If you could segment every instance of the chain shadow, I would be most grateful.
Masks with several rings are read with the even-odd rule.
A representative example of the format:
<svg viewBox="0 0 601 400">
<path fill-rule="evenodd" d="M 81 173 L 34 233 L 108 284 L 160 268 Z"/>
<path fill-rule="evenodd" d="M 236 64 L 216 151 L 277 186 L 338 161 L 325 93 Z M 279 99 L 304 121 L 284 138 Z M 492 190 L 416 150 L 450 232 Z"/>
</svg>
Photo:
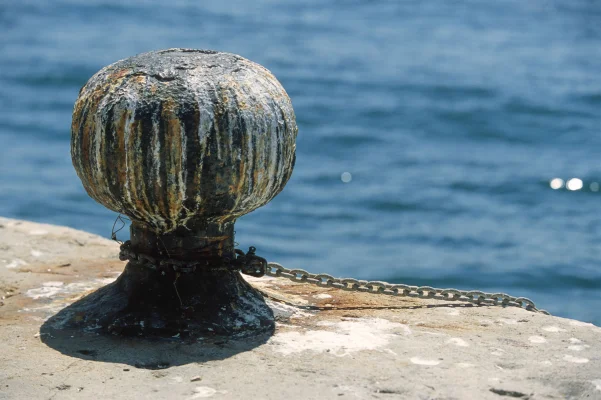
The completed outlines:
<svg viewBox="0 0 601 400">
<path fill-rule="evenodd" d="M 295 305 L 293 306 L 309 310 L 323 311 L 344 310 L 400 310 L 417 309 L 440 308 L 464 308 L 479 307 L 483 307 L 486 305 L 462 304 L 438 304 L 434 305 L 433 304 L 429 305 L 423 305 L 401 306 L 349 306 L 345 307 L 327 306 L 310 306 Z"/>
<path fill-rule="evenodd" d="M 299 304 L 292 302 L 280 297 L 276 297 L 265 291 L 259 290 L 263 295 L 264 297 L 276 302 L 282 303 L 299 309 L 310 311 L 325 311 L 348 310 L 399 310 L 418 309 L 441 308 L 458 308 L 487 307 L 483 304 L 481 305 L 470 303 L 447 303 L 433 304 L 415 305 L 399 306 L 393 305 L 373 306 L 369 305 L 363 306 L 316 306 Z"/>
</svg>

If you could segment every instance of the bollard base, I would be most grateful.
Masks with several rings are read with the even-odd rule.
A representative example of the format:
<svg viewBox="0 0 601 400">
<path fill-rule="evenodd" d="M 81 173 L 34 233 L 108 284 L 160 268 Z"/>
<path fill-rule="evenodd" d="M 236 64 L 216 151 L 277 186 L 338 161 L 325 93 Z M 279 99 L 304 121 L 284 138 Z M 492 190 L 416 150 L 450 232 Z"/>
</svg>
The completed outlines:
<svg viewBox="0 0 601 400">
<path fill-rule="evenodd" d="M 72 329 L 126 336 L 138 336 L 164 338 L 198 338 L 222 336 L 233 337 L 245 337 L 272 333 L 275 327 L 273 314 L 258 291 L 253 288 L 235 271 L 214 270 L 202 271 L 180 275 L 174 273 L 168 274 L 129 263 L 116 281 L 81 299 L 51 318 L 50 324 L 57 329 Z"/>
</svg>

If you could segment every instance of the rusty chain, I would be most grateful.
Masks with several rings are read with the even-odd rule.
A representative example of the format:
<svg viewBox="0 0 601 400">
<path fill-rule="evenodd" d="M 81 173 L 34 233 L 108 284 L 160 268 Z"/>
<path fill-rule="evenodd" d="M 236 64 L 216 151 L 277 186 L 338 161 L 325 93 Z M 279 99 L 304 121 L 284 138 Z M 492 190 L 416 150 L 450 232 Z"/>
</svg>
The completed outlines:
<svg viewBox="0 0 601 400">
<path fill-rule="evenodd" d="M 379 281 L 369 281 L 350 278 L 336 278 L 328 274 L 314 274 L 301 269 L 288 269 L 277 263 L 269 262 L 265 271 L 265 275 L 284 278 L 300 283 L 306 283 L 322 287 L 331 287 L 347 291 L 368 293 L 402 297 L 409 297 L 447 301 L 458 301 L 467 302 L 479 305 L 496 306 L 510 306 L 523 308 L 529 311 L 550 315 L 546 310 L 538 309 L 530 299 L 523 297 L 514 297 L 504 293 L 488 293 L 480 291 L 464 291 L 450 288 L 446 289 L 435 288 L 427 286 L 413 286 L 402 284 L 395 284 Z"/>
<path fill-rule="evenodd" d="M 322 287 L 330 287 L 347 291 L 386 295 L 400 297 L 408 297 L 446 301 L 459 301 L 488 306 L 509 306 L 521 308 L 531 311 L 549 315 L 548 311 L 538 309 L 532 300 L 524 297 L 514 297 L 504 293 L 488 293 L 480 291 L 467 291 L 450 288 L 445 289 L 435 288 L 428 286 L 414 286 L 402 284 L 395 284 L 379 281 L 369 281 L 350 278 L 336 278 L 326 273 L 316 274 L 300 269 L 288 269 L 277 263 L 272 262 L 268 263 L 265 259 L 256 255 L 254 246 L 246 253 L 236 248 L 234 259 L 219 257 L 205 257 L 199 260 L 191 261 L 176 260 L 169 258 L 158 258 L 136 252 L 131 247 L 130 240 L 122 244 L 119 257 L 122 261 L 129 260 L 140 266 L 157 270 L 170 269 L 177 273 L 191 273 L 204 268 L 212 270 L 225 269 L 238 271 L 251 276 L 260 277 L 265 275 L 273 277 L 285 278 L 298 283 L 306 283 Z"/>
<path fill-rule="evenodd" d="M 219 270 L 235 270 L 251 276 L 259 277 L 263 276 L 266 268 L 267 262 L 264 258 L 260 257 L 255 254 L 256 248 L 251 246 L 246 254 L 242 250 L 234 249 L 234 258 L 224 257 L 214 254 L 210 254 L 199 257 L 195 260 L 179 260 L 171 258 L 161 257 L 155 257 L 138 252 L 132 249 L 130 240 L 121 244 L 120 249 L 119 257 L 121 261 L 125 261 L 129 260 L 139 266 L 155 270 L 160 270 L 164 275 L 167 270 L 183 274 L 196 272 L 198 270 L 214 271 Z"/>
</svg>

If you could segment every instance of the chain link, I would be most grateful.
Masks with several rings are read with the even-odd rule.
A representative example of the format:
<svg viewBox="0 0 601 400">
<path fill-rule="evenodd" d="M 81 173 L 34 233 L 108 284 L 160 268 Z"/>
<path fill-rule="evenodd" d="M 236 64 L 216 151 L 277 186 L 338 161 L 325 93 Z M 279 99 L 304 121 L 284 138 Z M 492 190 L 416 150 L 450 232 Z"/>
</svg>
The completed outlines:
<svg viewBox="0 0 601 400">
<path fill-rule="evenodd" d="M 207 257 L 200 260 L 190 261 L 184 261 L 167 258 L 157 258 L 134 251 L 131 247 L 131 242 L 127 241 L 121 245 L 120 260 L 129 260 L 140 266 L 153 269 L 160 269 L 167 268 L 179 273 L 192 273 L 204 267 L 213 270 L 219 269 L 238 270 L 248 275 L 259 277 L 264 275 L 285 278 L 298 283 L 306 283 L 322 287 L 330 287 L 346 291 L 367 293 L 401 297 L 408 297 L 446 301 L 459 301 L 488 306 L 509 306 L 522 308 L 531 311 L 549 315 L 547 311 L 538 309 L 530 299 L 523 297 L 514 297 L 504 293 L 488 293 L 480 291 L 464 291 L 450 288 L 446 289 L 435 288 L 428 286 L 413 286 L 402 284 L 395 284 L 379 281 L 369 281 L 350 278 L 336 278 L 326 273 L 316 274 L 300 269 L 288 269 L 277 263 L 272 262 L 268 263 L 265 259 L 256 255 L 255 250 L 252 246 L 246 254 L 240 250 L 236 249 L 234 259 L 219 257 Z"/>
<path fill-rule="evenodd" d="M 186 274 L 204 270 L 208 271 L 229 270 L 240 271 L 245 274 L 257 277 L 263 276 L 264 272 L 267 268 L 267 262 L 264 258 L 260 257 L 255 254 L 256 248 L 251 246 L 246 254 L 240 249 L 235 249 L 233 258 L 220 256 L 216 254 L 205 255 L 195 260 L 180 260 L 164 257 L 160 258 L 137 252 L 132 249 L 131 241 L 127 241 L 121 244 L 119 256 L 120 260 L 124 261 L 128 260 L 139 266 L 155 270 L 161 270 L 162 275 L 165 275 L 166 270 Z"/>
<path fill-rule="evenodd" d="M 350 278 L 336 278 L 327 274 L 313 274 L 301 269 L 288 269 L 277 263 L 269 262 L 265 271 L 266 276 L 285 278 L 300 283 L 307 283 L 321 287 L 331 287 L 347 291 L 368 293 L 402 297 L 408 297 L 446 301 L 461 301 L 479 305 L 494 306 L 511 306 L 525 309 L 529 311 L 550 315 L 546 310 L 538 309 L 530 299 L 523 297 L 514 297 L 504 293 L 488 293 L 480 291 L 464 291 L 450 288 L 446 289 L 435 288 L 427 286 L 413 286 L 401 284 L 392 284 L 380 281 L 369 281 Z"/>
</svg>

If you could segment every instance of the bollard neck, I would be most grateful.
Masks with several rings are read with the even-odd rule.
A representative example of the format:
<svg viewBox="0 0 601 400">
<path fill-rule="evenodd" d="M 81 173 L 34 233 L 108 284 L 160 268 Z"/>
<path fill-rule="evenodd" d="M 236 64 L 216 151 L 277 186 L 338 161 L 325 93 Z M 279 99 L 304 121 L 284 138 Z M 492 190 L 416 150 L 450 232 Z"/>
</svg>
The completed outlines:
<svg viewBox="0 0 601 400">
<path fill-rule="evenodd" d="M 184 261 L 191 261 L 199 258 L 213 256 L 234 258 L 234 221 L 220 223 L 205 221 L 190 222 L 186 227 L 179 227 L 175 230 L 168 233 L 157 233 L 144 224 L 133 221 L 130 228 L 130 237 L 132 250 L 159 258 L 167 257 Z"/>
</svg>

